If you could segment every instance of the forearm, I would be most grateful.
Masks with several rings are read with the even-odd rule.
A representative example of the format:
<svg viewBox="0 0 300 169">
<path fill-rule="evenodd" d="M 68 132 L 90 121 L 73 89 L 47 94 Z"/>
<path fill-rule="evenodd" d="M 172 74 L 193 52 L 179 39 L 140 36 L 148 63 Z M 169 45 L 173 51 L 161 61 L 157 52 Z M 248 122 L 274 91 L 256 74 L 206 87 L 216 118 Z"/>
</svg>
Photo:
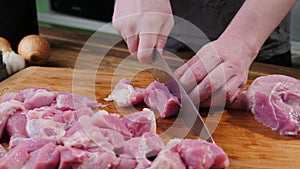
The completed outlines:
<svg viewBox="0 0 300 169">
<path fill-rule="evenodd" d="M 249 58 L 254 59 L 265 41 L 272 32 L 275 29 L 297 1 L 298 0 L 246 0 L 243 5 L 219 39 L 223 39 L 229 41 L 236 41 L 244 46 L 249 53 Z"/>
</svg>

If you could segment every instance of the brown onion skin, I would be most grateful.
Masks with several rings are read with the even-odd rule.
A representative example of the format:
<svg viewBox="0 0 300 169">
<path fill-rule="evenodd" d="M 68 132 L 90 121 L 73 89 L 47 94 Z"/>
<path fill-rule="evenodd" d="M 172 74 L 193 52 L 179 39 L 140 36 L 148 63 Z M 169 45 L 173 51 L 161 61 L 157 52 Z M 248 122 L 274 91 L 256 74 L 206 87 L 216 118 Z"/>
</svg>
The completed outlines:
<svg viewBox="0 0 300 169">
<path fill-rule="evenodd" d="M 11 45 L 9 41 L 2 37 L 0 37 L 0 49 L 2 52 L 3 53 L 4 53 L 8 51 L 12 50 L 11 47 Z"/>
<path fill-rule="evenodd" d="M 18 48 L 18 54 L 24 58 L 28 65 L 43 65 L 47 63 L 50 57 L 51 51 L 50 45 L 49 44 L 46 39 L 38 35 L 27 35 L 29 36 L 25 36 L 19 43 Z"/>
</svg>

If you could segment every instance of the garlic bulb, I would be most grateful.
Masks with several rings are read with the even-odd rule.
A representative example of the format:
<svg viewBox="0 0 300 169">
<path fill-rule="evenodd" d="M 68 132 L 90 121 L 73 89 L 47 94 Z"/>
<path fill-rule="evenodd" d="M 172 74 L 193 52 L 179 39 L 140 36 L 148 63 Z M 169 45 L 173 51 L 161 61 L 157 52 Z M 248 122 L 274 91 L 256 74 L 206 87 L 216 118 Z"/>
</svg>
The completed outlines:
<svg viewBox="0 0 300 169">
<path fill-rule="evenodd" d="M 3 61 L 6 65 L 7 74 L 10 75 L 19 71 L 25 68 L 26 65 L 25 62 L 24 58 L 20 56 L 13 51 L 11 50 L 12 51 L 8 51 L 4 53 L 3 54 Z"/>
</svg>

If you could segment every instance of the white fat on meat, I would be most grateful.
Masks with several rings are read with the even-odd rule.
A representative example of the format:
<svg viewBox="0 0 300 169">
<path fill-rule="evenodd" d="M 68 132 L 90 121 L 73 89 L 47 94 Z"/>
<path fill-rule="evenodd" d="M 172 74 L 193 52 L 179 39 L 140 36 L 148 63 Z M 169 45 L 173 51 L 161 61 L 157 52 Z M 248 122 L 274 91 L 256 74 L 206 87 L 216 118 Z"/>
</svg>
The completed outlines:
<svg viewBox="0 0 300 169">
<path fill-rule="evenodd" d="M 61 142 L 61 138 L 65 135 L 66 131 L 65 128 L 65 124 L 46 119 L 30 119 L 32 120 L 28 120 L 26 126 L 26 130 L 29 136 L 32 137 L 38 137 L 46 139 L 54 140 L 58 142 L 59 143 Z"/>
<path fill-rule="evenodd" d="M 282 135 L 299 135 L 300 133 L 300 80 L 288 76 L 282 75 L 266 75 L 268 76 L 257 77 L 249 87 L 247 91 L 248 105 L 256 120 L 262 123 L 266 126 L 278 132 Z"/>
<path fill-rule="evenodd" d="M 102 104 L 97 102 L 96 100 L 89 97 L 80 95 L 78 94 L 67 92 L 61 92 L 63 93 L 58 93 L 56 99 L 56 104 L 55 106 L 60 109 L 66 110 L 73 109 L 79 109 L 85 107 L 89 107 L 93 109 L 100 108 L 104 107 L 103 106 Z"/>
<path fill-rule="evenodd" d="M 112 92 L 108 97 L 103 100 L 108 101 L 113 101 L 120 107 L 126 107 L 130 106 L 135 105 L 143 101 L 144 97 L 144 90 L 140 88 L 135 88 L 131 83 L 131 82 L 124 78 L 123 78 L 116 84 Z"/>
</svg>

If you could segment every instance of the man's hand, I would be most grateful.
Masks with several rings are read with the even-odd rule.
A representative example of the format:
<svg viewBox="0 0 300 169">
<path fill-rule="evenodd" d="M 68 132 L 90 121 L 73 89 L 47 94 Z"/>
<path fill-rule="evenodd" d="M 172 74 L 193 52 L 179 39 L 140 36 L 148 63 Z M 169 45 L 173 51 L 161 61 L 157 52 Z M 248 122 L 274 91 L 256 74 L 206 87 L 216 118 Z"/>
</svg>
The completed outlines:
<svg viewBox="0 0 300 169">
<path fill-rule="evenodd" d="M 194 103 L 198 104 L 202 107 L 221 106 L 232 103 L 236 97 L 244 87 L 247 81 L 249 68 L 252 62 L 254 57 L 248 55 L 255 55 L 248 51 L 239 44 L 232 41 L 231 42 L 220 40 L 216 40 L 216 41 L 209 43 L 201 48 L 194 57 L 185 64 L 175 71 L 175 74 L 178 78 Z"/>
<path fill-rule="evenodd" d="M 169 0 L 129 0 L 117 0 L 115 6 L 113 18 L 113 25 L 115 29 L 119 32 L 126 42 L 129 50 L 132 55 L 137 56 L 138 60 L 143 63 L 150 63 L 152 60 L 152 51 L 155 46 L 161 53 L 166 43 L 167 38 L 174 24 L 171 7 Z"/>
</svg>

